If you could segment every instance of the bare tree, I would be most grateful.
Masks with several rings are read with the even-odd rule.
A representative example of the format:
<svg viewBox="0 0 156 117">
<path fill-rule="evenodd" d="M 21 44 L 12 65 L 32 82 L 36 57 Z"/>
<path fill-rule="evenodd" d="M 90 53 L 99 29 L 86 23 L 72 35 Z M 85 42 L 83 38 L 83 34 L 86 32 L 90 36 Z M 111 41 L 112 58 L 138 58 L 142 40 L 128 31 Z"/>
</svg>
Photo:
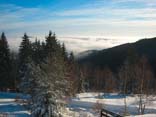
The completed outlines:
<svg viewBox="0 0 156 117">
<path fill-rule="evenodd" d="M 114 91 L 115 90 L 117 86 L 116 85 L 117 83 L 112 71 L 108 68 L 105 68 L 103 71 L 103 76 L 104 74 L 103 78 L 104 77 L 105 84 L 104 88 L 105 92 L 109 92 L 109 93 Z"/>
<path fill-rule="evenodd" d="M 151 92 L 152 87 L 149 86 L 152 85 L 153 78 L 154 76 L 151 70 L 151 68 L 146 57 L 144 55 L 140 60 L 137 67 L 136 72 L 137 70 L 138 86 L 138 91 L 139 95 L 138 93 L 139 100 L 138 107 L 139 105 L 138 110 L 139 114 L 144 114 L 145 108 L 146 110 L 146 105 L 149 101 L 148 99 L 149 95 Z"/>
<path fill-rule="evenodd" d="M 127 61 L 126 61 L 122 67 L 121 68 L 119 72 L 119 76 L 121 84 L 120 83 L 121 87 L 121 92 L 123 93 L 124 97 L 124 113 L 122 113 L 126 116 L 128 114 L 127 105 L 126 95 L 128 90 L 127 89 L 127 82 L 129 78 L 129 65 Z"/>
<path fill-rule="evenodd" d="M 104 69 L 96 69 L 95 73 L 94 71 L 95 83 L 94 81 L 95 85 L 95 89 L 99 91 L 109 92 L 113 92 L 116 88 L 116 86 L 117 88 L 116 83 L 117 85 L 116 80 L 113 74 L 113 73 L 109 68 L 105 67 Z"/>
</svg>

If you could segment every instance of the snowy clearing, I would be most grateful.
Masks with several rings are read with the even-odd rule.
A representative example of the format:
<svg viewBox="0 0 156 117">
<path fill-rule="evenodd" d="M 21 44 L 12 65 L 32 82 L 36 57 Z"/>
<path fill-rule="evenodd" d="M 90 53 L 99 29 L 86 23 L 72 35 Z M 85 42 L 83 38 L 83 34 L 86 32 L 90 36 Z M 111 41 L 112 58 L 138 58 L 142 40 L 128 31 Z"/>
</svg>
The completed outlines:
<svg viewBox="0 0 156 117">
<path fill-rule="evenodd" d="M 74 98 L 72 98 L 68 106 L 70 110 L 70 114 L 72 111 L 74 115 L 77 117 L 97 117 L 99 116 L 99 112 L 95 111 L 94 107 L 101 104 L 103 106 L 101 107 L 111 111 L 122 115 L 123 114 L 124 106 L 124 96 L 116 93 L 111 94 L 95 93 L 82 93 L 80 94 L 76 94 L 78 95 Z M 136 117 L 156 117 L 156 101 L 155 97 L 149 98 L 152 99 L 154 100 L 150 100 L 146 105 L 145 115 L 138 115 L 138 102 L 139 100 L 137 96 L 127 95 L 129 96 L 126 96 L 127 103 L 129 116 Z"/>
<path fill-rule="evenodd" d="M 99 104 L 103 105 L 98 107 L 100 108 L 104 108 L 119 114 L 122 114 L 124 109 L 124 96 L 115 93 L 111 94 L 97 93 L 80 93 L 82 94 L 77 94 L 76 97 L 68 101 L 69 102 L 67 106 L 68 107 L 64 112 L 64 117 L 99 117 L 99 112 L 93 107 L 97 107 L 97 101 L 99 106 Z M 22 94 L 12 93 L 6 93 L 0 92 L 0 117 L 2 114 L 6 116 L 7 117 L 30 117 L 30 112 L 27 110 L 26 109 L 23 103 L 23 100 L 27 99 L 27 96 L 23 96 Z M 147 103 L 145 113 L 145 115 L 138 115 L 138 98 L 135 94 L 135 96 L 130 95 L 128 96 L 127 97 L 128 113 L 129 113 L 131 117 L 156 117 L 156 99 L 152 97 L 153 100 L 150 100 L 150 103 Z"/>
<path fill-rule="evenodd" d="M 28 112 L 24 106 L 23 100 L 24 100 L 28 97 L 26 96 L 21 95 L 23 94 L 13 93 L 8 93 L 0 92 L 0 116 L 11 117 L 30 117 L 30 113 Z"/>
</svg>

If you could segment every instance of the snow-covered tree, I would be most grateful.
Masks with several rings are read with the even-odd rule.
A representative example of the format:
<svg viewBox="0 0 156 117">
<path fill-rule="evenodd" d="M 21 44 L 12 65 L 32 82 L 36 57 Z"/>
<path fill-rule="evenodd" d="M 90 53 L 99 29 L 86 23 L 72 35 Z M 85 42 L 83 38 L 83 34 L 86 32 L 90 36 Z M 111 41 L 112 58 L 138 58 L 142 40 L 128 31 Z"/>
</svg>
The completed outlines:
<svg viewBox="0 0 156 117">
<path fill-rule="evenodd" d="M 31 101 L 30 99 L 31 106 L 32 116 L 38 117 L 42 116 L 43 117 L 55 117 L 59 116 L 60 112 L 60 101 L 62 97 L 66 95 L 68 91 L 68 83 L 66 77 L 66 64 L 62 50 L 61 46 L 57 41 L 52 35 L 50 31 L 49 37 L 47 37 L 47 40 L 44 51 L 48 51 L 46 57 L 45 55 L 44 61 L 40 61 L 37 65 L 36 63 L 31 61 L 26 64 L 25 63 L 25 68 L 26 68 L 23 75 L 21 85 L 21 90 L 31 96 Z"/>
<path fill-rule="evenodd" d="M 30 75 L 28 77 L 33 79 L 28 81 L 34 85 L 30 93 L 32 97 L 32 114 L 36 116 L 41 116 L 56 117 L 58 116 L 60 107 L 59 106 L 59 100 L 64 96 L 67 91 L 66 88 L 67 82 L 64 76 L 64 69 L 63 64 L 64 63 L 60 64 L 61 61 L 59 59 L 55 58 L 50 58 L 46 60 L 46 63 L 43 63 L 39 66 L 37 66 L 33 68 L 30 67 L 31 71 L 29 71 Z"/>
</svg>

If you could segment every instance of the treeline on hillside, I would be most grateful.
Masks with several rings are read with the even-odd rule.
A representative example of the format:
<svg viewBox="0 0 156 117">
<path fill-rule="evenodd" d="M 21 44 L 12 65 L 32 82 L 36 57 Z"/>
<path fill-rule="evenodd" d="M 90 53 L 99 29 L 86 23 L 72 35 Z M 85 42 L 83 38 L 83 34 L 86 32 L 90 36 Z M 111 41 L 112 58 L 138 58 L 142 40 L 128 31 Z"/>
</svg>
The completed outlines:
<svg viewBox="0 0 156 117">
<path fill-rule="evenodd" d="M 153 67 L 151 67 L 151 65 L 148 60 L 146 56 L 139 56 L 135 53 L 131 53 L 129 57 L 128 55 L 124 62 L 119 68 L 118 66 L 117 72 L 113 72 L 108 66 L 103 67 L 105 68 L 97 67 L 92 68 L 89 64 L 82 64 L 81 66 L 83 71 L 85 75 L 84 80 L 83 80 L 85 84 L 88 84 L 88 88 L 92 91 L 96 91 L 109 92 L 107 93 L 113 92 L 117 92 L 129 94 L 140 94 L 138 93 L 147 94 L 155 94 L 156 86 L 155 87 L 156 81 L 156 80 Z"/>
<path fill-rule="evenodd" d="M 33 116 L 59 116 L 59 110 L 61 107 L 58 100 L 65 96 L 70 96 L 75 94 L 75 93 L 83 91 L 82 79 L 84 79 L 82 74 L 81 70 L 75 62 L 73 53 L 67 53 L 66 49 L 64 44 L 59 43 L 57 39 L 55 34 L 50 31 L 48 35 L 43 42 L 36 39 L 36 42 L 31 42 L 28 35 L 27 36 L 26 32 L 22 38 L 22 41 L 19 48 L 19 52 L 11 52 L 8 45 L 7 38 L 3 32 L 0 38 L 0 76 L 1 82 L 0 86 L 1 90 L 12 89 L 19 91 L 26 94 L 29 94 L 31 98 L 30 97 L 29 103 Z"/>
<path fill-rule="evenodd" d="M 126 60 L 128 56 L 133 56 L 133 54 L 137 54 L 137 55 L 140 59 L 143 56 L 145 56 L 148 60 L 153 70 L 154 69 L 155 69 L 154 72 L 156 75 L 156 56 L 155 52 L 156 48 L 156 37 L 152 38 L 150 38 L 142 39 L 133 43 L 128 43 L 119 45 L 114 47 L 108 48 L 101 50 L 93 51 L 86 56 L 84 57 L 79 58 L 78 61 L 81 64 L 86 64 L 86 63 L 90 65 L 90 68 L 95 68 L 99 67 L 100 68 L 109 67 L 112 71 L 117 73 L 120 68 L 123 64 L 125 60 Z"/>
<path fill-rule="evenodd" d="M 156 48 L 156 38 L 154 37 L 155 38 L 143 39 L 138 41 L 134 43 L 130 43 L 124 44 L 110 48 L 93 52 L 87 56 L 81 58 L 77 60 L 79 64 L 81 64 L 84 68 L 87 75 L 85 81 L 89 82 L 89 86 L 91 90 L 100 91 L 111 92 L 115 92 L 115 91 L 123 93 L 125 89 L 127 93 L 139 93 L 140 91 L 140 86 L 143 91 L 145 94 L 145 91 L 149 93 L 156 93 L 155 91 L 156 87 L 155 88 L 156 80 L 156 56 L 155 52 Z"/>
</svg>

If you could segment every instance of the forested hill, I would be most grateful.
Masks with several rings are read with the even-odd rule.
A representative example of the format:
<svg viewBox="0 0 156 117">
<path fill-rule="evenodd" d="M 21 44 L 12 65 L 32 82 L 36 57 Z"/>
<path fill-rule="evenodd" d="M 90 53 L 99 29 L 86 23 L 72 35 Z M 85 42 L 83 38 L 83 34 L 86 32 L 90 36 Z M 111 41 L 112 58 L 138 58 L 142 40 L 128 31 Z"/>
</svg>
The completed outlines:
<svg viewBox="0 0 156 117">
<path fill-rule="evenodd" d="M 138 41 L 134 43 L 129 43 L 125 44 L 110 48 L 94 52 L 90 54 L 89 55 L 82 58 L 78 59 L 78 62 L 82 64 L 86 64 L 90 66 L 95 68 L 97 67 L 101 68 L 108 67 L 112 70 L 115 71 L 121 66 L 128 56 L 135 56 L 137 55 L 138 57 L 145 56 L 147 57 L 153 68 L 154 67 L 155 69 L 156 63 L 156 37 L 152 38 L 144 39 Z"/>
</svg>

